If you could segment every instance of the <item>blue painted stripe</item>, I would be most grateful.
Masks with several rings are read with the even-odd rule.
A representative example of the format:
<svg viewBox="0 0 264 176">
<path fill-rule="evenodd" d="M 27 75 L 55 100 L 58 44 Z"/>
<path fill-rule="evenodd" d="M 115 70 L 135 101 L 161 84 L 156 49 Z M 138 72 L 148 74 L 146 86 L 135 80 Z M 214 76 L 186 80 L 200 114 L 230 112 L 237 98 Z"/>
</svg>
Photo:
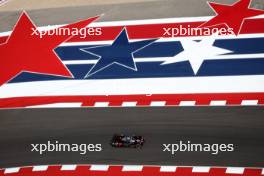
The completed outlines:
<svg viewBox="0 0 264 176">
<path fill-rule="evenodd" d="M 264 38 L 248 38 L 244 39 L 226 39 L 216 40 L 214 44 L 214 46 L 215 46 L 233 51 L 232 55 L 233 54 L 251 54 L 264 53 Z M 154 43 L 139 51 L 134 54 L 134 57 L 168 57 L 173 56 L 179 53 L 184 50 L 183 49 L 181 43 L 177 41 L 173 42 L 160 42 Z M 80 50 L 80 48 L 85 48 L 94 46 L 95 45 L 90 45 L 88 46 L 66 46 L 57 48 L 56 51 L 57 53 L 63 61 L 70 60 L 93 60 L 98 58 L 88 53 L 86 53 Z"/>
<path fill-rule="evenodd" d="M 264 58 L 249 58 L 247 59 L 214 60 L 205 60 L 198 71 L 197 75 L 194 75 L 193 71 L 188 61 L 181 62 L 165 65 L 160 65 L 162 62 L 140 62 L 136 63 L 138 71 L 134 71 L 117 65 L 113 65 L 93 75 L 86 79 L 110 79 L 133 78 L 181 77 L 200 76 L 223 76 L 246 75 L 264 75 Z M 227 39 L 215 40 L 217 41 L 213 44 L 218 47 L 234 51 L 234 54 L 251 54 L 264 53 L 264 38 L 249 38 L 247 39 Z M 180 42 L 157 42 L 145 48 L 134 54 L 135 57 L 166 57 L 173 56 L 182 51 L 183 49 Z M 62 60 L 87 60 L 96 59 L 96 57 L 87 53 L 80 51 L 80 48 L 84 48 L 88 46 L 69 46 L 65 47 L 60 47 L 55 50 L 58 53 Z M 29 73 L 22 73 L 11 81 L 11 83 L 20 82 L 36 81 L 55 80 L 66 80 L 70 78 Z M 86 64 L 84 65 L 67 65 L 67 66 L 76 79 L 83 79 L 93 65 L 91 64 Z"/>
<path fill-rule="evenodd" d="M 141 62 L 137 64 L 138 71 L 134 71 L 117 65 L 113 65 L 93 75 L 86 79 L 109 79 L 132 78 L 142 78 L 175 77 L 198 76 L 218 76 L 251 75 L 264 75 L 264 58 L 260 59 L 250 59 L 236 60 L 238 59 L 230 60 L 212 60 L 204 61 L 200 69 L 196 75 L 194 75 L 191 67 L 188 61 L 182 62 L 166 65 L 160 65 L 161 62 L 150 62 L 146 63 Z M 28 73 L 23 73 L 11 81 L 12 83 L 17 82 L 53 80 L 64 80 L 69 78 L 58 77 L 54 76 L 43 75 Z M 82 79 L 93 65 L 72 65 L 68 67 L 74 75 L 76 79 Z"/>
</svg>

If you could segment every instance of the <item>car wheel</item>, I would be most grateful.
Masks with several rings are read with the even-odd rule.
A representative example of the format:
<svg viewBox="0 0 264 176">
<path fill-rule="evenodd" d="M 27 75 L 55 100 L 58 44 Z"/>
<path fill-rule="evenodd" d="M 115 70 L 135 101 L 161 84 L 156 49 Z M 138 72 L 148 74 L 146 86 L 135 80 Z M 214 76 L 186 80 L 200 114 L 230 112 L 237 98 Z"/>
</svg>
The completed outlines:
<svg viewBox="0 0 264 176">
<path fill-rule="evenodd" d="M 143 147 L 139 144 L 138 144 L 134 147 L 137 148 L 141 149 Z"/>
</svg>

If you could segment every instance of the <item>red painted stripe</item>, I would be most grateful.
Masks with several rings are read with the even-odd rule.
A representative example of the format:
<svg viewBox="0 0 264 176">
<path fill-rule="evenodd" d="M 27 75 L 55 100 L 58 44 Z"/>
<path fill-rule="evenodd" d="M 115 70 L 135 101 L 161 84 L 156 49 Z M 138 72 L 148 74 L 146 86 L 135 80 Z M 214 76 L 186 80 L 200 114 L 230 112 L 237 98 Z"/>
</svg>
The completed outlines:
<svg viewBox="0 0 264 176">
<path fill-rule="evenodd" d="M 162 28 L 177 28 L 181 25 L 185 27 L 189 25 L 193 28 L 197 27 L 206 21 L 199 21 L 197 22 L 190 22 L 172 23 L 156 24 L 130 25 L 126 26 L 129 36 L 130 39 L 135 39 L 154 38 L 169 37 L 171 36 L 164 35 L 164 29 Z M 124 26 L 108 26 L 106 27 L 101 27 L 102 29 L 102 35 L 97 35 L 99 36 L 93 35 L 88 36 L 85 38 L 80 38 L 80 36 L 76 36 L 74 37 L 70 40 L 68 42 L 94 41 L 111 40 L 115 39 L 115 38 L 119 33 Z M 264 33 L 264 18 L 261 18 L 257 19 L 251 19 L 245 20 L 240 33 L 243 34 L 249 34 Z M 7 36 L 2 36 L 4 37 L 0 37 L 0 43 L 6 42 Z M 227 28 L 226 26 L 222 25 L 217 27 L 219 28 Z M 175 37 L 181 37 L 179 35 Z M 187 36 L 189 35 L 184 35 Z"/>
<path fill-rule="evenodd" d="M 0 37 L 0 44 L 5 43 L 8 37 L 7 36 L 4 36 Z"/>
<path fill-rule="evenodd" d="M 190 28 L 195 28 L 205 22 L 186 22 L 184 23 L 174 23 L 156 24 L 136 25 L 132 25 L 126 26 L 128 33 L 130 39 L 135 39 L 156 38 L 168 38 L 172 36 L 164 35 L 164 29 L 162 28 L 179 28 L 182 24 L 182 26 L 187 28 L 189 24 Z M 80 36 L 73 37 L 69 42 L 93 41 L 112 40 L 114 40 L 116 36 L 117 36 L 124 26 L 111 26 L 107 27 L 102 27 L 102 35 L 98 36 L 89 36 L 86 38 L 80 38 Z M 240 34 L 247 34 L 264 33 L 264 19 L 252 19 L 250 20 L 246 20 L 241 30 Z M 218 29 L 223 28 L 227 29 L 228 28 L 224 25 L 220 25 L 219 24 Z M 198 36 L 196 35 L 184 35 L 185 38 L 187 36 Z M 174 37 L 183 37 L 184 36 L 178 35 Z"/>
<path fill-rule="evenodd" d="M 176 171 L 168 172 L 160 172 L 160 166 L 143 166 L 143 169 L 140 171 L 124 171 L 122 170 L 124 166 L 109 166 L 108 170 L 102 171 L 96 170 L 90 170 L 91 166 L 89 165 L 81 165 L 76 167 L 76 169 L 72 170 L 61 170 L 62 166 L 48 166 L 47 170 L 41 171 L 33 171 L 33 167 L 24 167 L 20 168 L 18 172 L 14 173 L 5 173 L 5 170 L 0 170 L 0 176 L 66 176 L 64 175 L 71 176 L 262 176 L 262 168 L 243 168 L 243 173 L 227 173 L 227 168 L 224 167 L 220 168 L 214 167 L 210 167 L 208 172 L 193 172 L 193 167 L 177 167 Z"/>
<path fill-rule="evenodd" d="M 264 93 L 221 93 L 209 94 L 203 93 L 205 94 L 164 94 L 142 95 L 117 95 L 103 96 L 105 95 L 97 96 L 51 96 L 29 97 L 0 98 L 0 108 L 15 108 L 31 106 L 48 104 L 59 103 L 82 103 L 82 106 L 93 106 L 97 102 L 109 102 L 109 106 L 121 106 L 123 102 L 137 102 L 137 106 L 149 106 L 152 101 L 165 101 L 167 105 L 178 105 L 182 101 L 196 101 L 196 105 L 209 105 L 211 101 L 226 101 L 227 105 L 240 105 L 243 100 L 258 100 L 258 104 L 264 104 Z"/>
</svg>

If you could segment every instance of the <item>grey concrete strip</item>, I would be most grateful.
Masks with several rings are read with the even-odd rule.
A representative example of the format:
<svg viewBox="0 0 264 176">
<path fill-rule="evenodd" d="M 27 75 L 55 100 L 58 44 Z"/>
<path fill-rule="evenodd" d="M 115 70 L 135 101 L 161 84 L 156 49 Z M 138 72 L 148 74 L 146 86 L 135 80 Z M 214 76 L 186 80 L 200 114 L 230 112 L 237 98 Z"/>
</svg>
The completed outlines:
<svg viewBox="0 0 264 176">
<path fill-rule="evenodd" d="M 264 125 L 264 114 L 263 107 L 203 107 L 199 108 L 191 107 L 173 108 L 109 108 L 87 109 L 38 109 L 16 110 L 4 110 L 0 111 L 0 159 L 0 167 L 8 167 L 25 165 L 85 163 L 117 164 L 183 165 L 214 166 L 241 166 L 264 167 L 264 137 L 263 133 Z M 31 152 L 31 143 L 47 143 L 48 140 L 57 140 L 63 143 L 103 143 L 103 151 L 95 153 L 90 152 L 85 155 L 81 155 L 75 152 L 53 152 L 41 155 Z M 235 152 L 222 152 L 217 155 L 213 155 L 206 152 L 180 152 L 173 156 L 171 154 L 162 151 L 162 143 L 176 143 L 180 140 L 187 142 L 189 140 L 193 143 L 233 143 L 235 146 Z M 113 148 L 109 145 L 109 141 L 114 133 L 133 133 L 143 135 L 146 139 L 146 143 L 142 150 L 134 149 L 119 149 Z"/>
<path fill-rule="evenodd" d="M 80 6 L 60 8 L 55 8 L 35 10 L 28 10 L 30 16 L 38 26 L 60 24 L 69 23 L 73 22 L 77 20 L 85 19 L 89 17 L 104 13 L 105 15 L 99 20 L 102 21 L 131 20 L 144 19 L 169 18 L 178 17 L 203 16 L 214 15 L 214 13 L 209 7 L 206 0 L 159 0 L 151 2 L 147 1 L 145 2 L 129 3 L 114 4 L 98 5 Z M 9 12 L 0 12 L 0 32 L 11 30 L 15 24 L 18 18 L 21 11 L 13 11 Z M 263 8 L 264 1 L 254 0 L 252 4 L 253 7 Z M 225 3 L 229 4 L 235 2 L 234 0 L 222 0 L 217 2 Z"/>
<path fill-rule="evenodd" d="M 156 1 L 154 0 L 76 0 L 72 1 L 66 0 L 37 0 L 39 1 L 33 0 L 4 0 L 5 4 L 1 6 L 0 11 L 9 11 L 28 10 L 32 10 L 52 8 L 74 7 L 78 6 L 97 5 L 115 4 L 126 3 L 133 3 L 151 1 Z"/>
</svg>

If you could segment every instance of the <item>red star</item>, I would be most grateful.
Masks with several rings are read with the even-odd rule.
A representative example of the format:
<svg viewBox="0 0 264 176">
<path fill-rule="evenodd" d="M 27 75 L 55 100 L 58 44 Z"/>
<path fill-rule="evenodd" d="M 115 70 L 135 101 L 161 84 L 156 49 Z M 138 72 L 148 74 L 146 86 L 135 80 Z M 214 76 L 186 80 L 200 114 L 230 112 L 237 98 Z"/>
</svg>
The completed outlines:
<svg viewBox="0 0 264 176">
<path fill-rule="evenodd" d="M 241 0 L 231 5 L 226 5 L 210 2 L 208 2 L 211 7 L 215 12 L 217 14 L 215 17 L 201 25 L 200 27 L 204 27 L 215 26 L 221 24 L 226 24 L 229 28 L 233 28 L 234 34 L 238 35 L 245 19 L 251 17 L 257 16 L 263 14 L 264 14 L 264 11 L 262 10 L 253 9 L 249 8 L 251 0 Z"/>
<path fill-rule="evenodd" d="M 15 77 L 22 72 L 28 72 L 68 77 L 73 77 L 71 73 L 63 63 L 54 51 L 54 49 L 64 42 L 72 37 L 71 33 L 67 33 L 62 35 L 52 35 L 44 34 L 41 38 L 40 35 L 33 34 L 34 29 L 40 34 L 40 32 L 36 30 L 36 26 L 32 22 L 26 12 L 23 12 L 14 28 L 12 33 L 5 43 L 0 44 L 0 86 L 9 81 Z M 92 22 L 98 18 L 98 16 L 91 18 L 75 23 L 60 27 L 61 28 L 66 28 L 70 31 L 75 31 L 85 27 Z"/>
</svg>

